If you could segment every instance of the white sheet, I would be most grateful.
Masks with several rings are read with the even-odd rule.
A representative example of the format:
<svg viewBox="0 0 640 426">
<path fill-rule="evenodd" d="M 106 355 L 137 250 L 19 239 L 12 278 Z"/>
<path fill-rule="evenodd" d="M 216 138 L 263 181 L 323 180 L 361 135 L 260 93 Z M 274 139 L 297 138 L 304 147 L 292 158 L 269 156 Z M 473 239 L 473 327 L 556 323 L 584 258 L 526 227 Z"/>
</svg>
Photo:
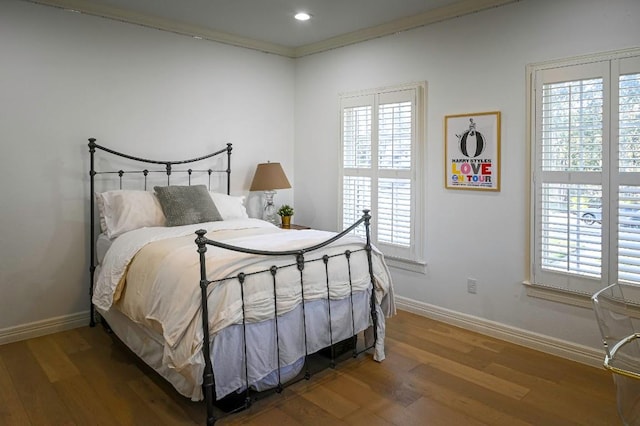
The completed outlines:
<svg viewBox="0 0 640 426">
<path fill-rule="evenodd" d="M 96 243 L 96 256 L 98 265 L 102 263 L 107 252 L 111 245 L 113 240 L 109 239 L 105 233 L 101 233 L 98 237 Z"/>
</svg>

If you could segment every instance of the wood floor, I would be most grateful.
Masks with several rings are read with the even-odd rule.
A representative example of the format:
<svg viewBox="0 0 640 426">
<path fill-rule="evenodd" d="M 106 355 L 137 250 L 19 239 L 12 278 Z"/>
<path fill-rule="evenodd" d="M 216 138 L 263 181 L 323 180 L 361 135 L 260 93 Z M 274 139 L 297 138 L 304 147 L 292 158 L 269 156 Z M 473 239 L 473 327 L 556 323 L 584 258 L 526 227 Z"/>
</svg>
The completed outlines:
<svg viewBox="0 0 640 426">
<path fill-rule="evenodd" d="M 615 391 L 611 376 L 603 369 L 590 367 L 493 339 L 404 312 L 399 312 L 387 325 L 386 361 L 377 363 L 368 355 L 349 360 L 288 388 L 281 394 L 275 394 L 258 401 L 248 410 L 227 417 L 216 423 L 223 425 L 249 424 L 258 425 L 482 425 L 620 425 L 615 409 Z M 85 327 L 48 336 L 0 346 L 0 425 L 187 425 L 202 424 L 205 417 L 204 404 L 192 402 L 181 396 L 157 376 L 140 365 L 134 357 L 100 328 Z"/>
</svg>

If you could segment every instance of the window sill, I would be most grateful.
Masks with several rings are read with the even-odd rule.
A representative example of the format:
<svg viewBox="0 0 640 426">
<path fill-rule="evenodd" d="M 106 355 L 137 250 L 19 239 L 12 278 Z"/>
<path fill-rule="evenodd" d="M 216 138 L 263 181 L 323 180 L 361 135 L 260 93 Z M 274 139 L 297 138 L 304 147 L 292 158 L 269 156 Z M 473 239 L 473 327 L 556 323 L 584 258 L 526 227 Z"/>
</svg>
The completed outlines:
<svg viewBox="0 0 640 426">
<path fill-rule="evenodd" d="M 526 287 L 528 296 L 554 301 L 570 305 L 584 307 L 589 309 L 593 309 L 593 305 L 591 298 L 588 294 L 574 292 L 537 284 L 533 284 L 527 281 L 522 282 Z M 627 307 L 627 312 L 632 318 L 640 319 L 640 288 L 633 290 L 628 290 L 635 288 L 632 286 L 627 288 L 624 294 Z"/>
<path fill-rule="evenodd" d="M 418 261 L 399 258 L 389 256 L 385 256 L 385 260 L 388 266 L 394 268 L 400 269 L 413 272 L 424 274 L 426 273 L 426 268 L 427 264 L 423 261 Z"/>
<path fill-rule="evenodd" d="M 591 301 L 591 297 L 587 294 L 582 293 L 578 293 L 542 285 L 531 283 L 527 281 L 523 281 L 528 296 L 557 302 L 591 309 L 593 306 Z"/>
</svg>

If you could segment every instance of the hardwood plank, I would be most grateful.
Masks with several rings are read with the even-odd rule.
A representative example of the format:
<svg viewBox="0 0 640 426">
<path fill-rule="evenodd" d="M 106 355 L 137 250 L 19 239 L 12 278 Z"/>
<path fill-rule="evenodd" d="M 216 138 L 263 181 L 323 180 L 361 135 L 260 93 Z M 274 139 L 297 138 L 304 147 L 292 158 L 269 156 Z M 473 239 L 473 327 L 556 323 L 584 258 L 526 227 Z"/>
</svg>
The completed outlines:
<svg viewBox="0 0 640 426">
<path fill-rule="evenodd" d="M 392 426 L 393 424 L 376 414 L 372 412 L 366 408 L 360 408 L 352 413 L 348 416 L 344 418 L 345 422 L 350 425 L 363 426 Z"/>
<path fill-rule="evenodd" d="M 182 408 L 163 392 L 146 376 L 139 379 L 129 381 L 129 385 L 142 399 L 160 418 L 163 424 L 172 425 L 196 425 L 197 423 L 191 420 Z"/>
<path fill-rule="evenodd" d="M 26 425 L 30 424 L 27 413 L 17 393 L 6 366 L 2 357 L 0 355 L 0 424 L 9 426 L 12 425 Z"/>
<path fill-rule="evenodd" d="M 425 364 L 431 365 L 438 369 L 463 378 L 468 381 L 486 388 L 492 391 L 497 392 L 515 399 L 521 399 L 530 391 L 526 387 L 501 379 L 477 369 L 460 364 L 439 356 L 415 348 L 408 344 L 392 339 L 388 339 L 392 345 L 402 352 L 410 354 L 420 361 Z"/>
<path fill-rule="evenodd" d="M 444 333 L 436 331 L 432 328 L 427 328 L 419 326 L 411 322 L 403 322 L 401 330 L 396 328 L 389 330 L 389 336 L 403 341 L 418 340 L 422 340 L 426 343 L 462 353 L 469 353 L 475 346 L 469 343 L 469 342 L 451 338 L 450 333 Z"/>
<path fill-rule="evenodd" d="M 600 398 L 609 398 L 615 401 L 615 386 L 612 374 L 603 367 L 597 368 L 593 368 L 589 366 L 578 364 L 580 365 L 570 365 L 564 368 L 563 375 L 558 381 L 559 384 L 575 387 L 580 389 L 584 392 L 589 393 Z"/>
<path fill-rule="evenodd" d="M 73 417 L 44 372 L 28 346 L 28 342 L 18 342 L 0 346 L 0 355 L 3 359 L 16 392 L 20 399 L 26 411 L 32 425 L 76 425 Z"/>
<path fill-rule="evenodd" d="M 478 353 L 492 354 L 493 352 L 486 351 L 478 347 L 470 346 L 471 350 L 466 352 L 452 350 L 447 347 L 435 344 L 424 338 L 417 338 L 406 335 L 400 331 L 395 331 L 391 326 L 387 333 L 387 343 L 392 339 L 405 343 L 415 348 L 432 354 L 444 358 L 466 365 L 472 368 L 480 370 L 487 366 L 490 361 L 490 357 L 486 356 L 478 356 Z M 404 354 L 400 349 L 394 352 L 408 356 L 408 354 Z M 387 344 L 386 347 L 392 350 L 391 346 Z M 427 333 L 431 333 L 429 330 Z"/>
<path fill-rule="evenodd" d="M 403 352 L 395 350 L 387 345 L 385 350 L 387 355 L 385 359 L 382 363 L 386 368 L 396 371 L 408 372 L 417 366 L 421 364 L 421 362 L 408 354 L 404 354 Z M 370 358 L 368 360 L 371 366 L 376 365 Z"/>
<path fill-rule="evenodd" d="M 267 425 L 290 426 L 298 426 L 306 424 L 298 421 L 277 407 L 273 407 L 263 411 L 247 419 L 240 416 L 232 416 L 221 419 L 217 424 L 224 425 L 249 425 L 260 426 Z"/>
<path fill-rule="evenodd" d="M 558 413 L 562 416 L 574 420 L 583 425 L 592 424 L 605 424 L 613 419 L 617 420 L 615 414 L 615 409 L 610 413 L 604 412 L 598 405 L 599 399 L 587 393 L 582 392 L 580 388 L 568 387 L 551 386 L 540 392 L 533 392 L 525 397 L 525 401 L 536 406 L 545 406 L 548 410 Z"/>
<path fill-rule="evenodd" d="M 521 402 L 495 392 L 490 392 L 478 385 L 470 383 L 459 377 L 430 366 L 423 365 L 413 370 L 412 383 L 425 397 L 437 402 L 476 420 L 494 425 L 516 426 L 529 424 L 529 420 L 523 420 L 517 415 L 505 410 L 505 406 L 517 406 Z"/>
<path fill-rule="evenodd" d="M 414 384 L 424 395 L 465 413 L 469 416 L 492 425 L 512 426 L 529 424 L 550 426 L 557 425 L 576 425 L 579 423 L 558 415 L 545 406 L 539 406 L 523 400 L 517 400 L 486 389 L 478 385 L 468 382 L 461 378 L 427 365 L 423 365 L 413 371 Z"/>
<path fill-rule="evenodd" d="M 341 374 L 339 378 L 325 384 L 327 388 L 349 400 L 354 404 L 360 407 L 364 407 L 369 411 L 374 413 L 382 409 L 387 406 L 392 404 L 392 401 L 388 399 L 371 389 L 371 387 L 356 377 L 346 374 Z M 351 414 L 347 417 L 353 417 Z"/>
<path fill-rule="evenodd" d="M 79 375 L 79 372 L 73 363 L 69 359 L 64 351 L 57 345 L 55 337 L 50 336 L 46 336 L 28 340 L 27 345 L 48 377 L 50 382 L 54 383 L 59 380 Z"/>
<path fill-rule="evenodd" d="M 430 329 L 430 332 L 439 335 L 446 339 L 460 341 L 476 348 L 483 349 L 492 352 L 497 353 L 503 350 L 505 345 L 500 340 L 468 331 L 461 328 L 440 324 L 437 324 L 436 326 Z"/>
<path fill-rule="evenodd" d="M 103 405 L 103 401 L 98 394 L 95 393 L 85 378 L 81 376 L 76 376 L 59 380 L 53 384 L 58 394 L 69 410 L 77 425 L 113 425 L 112 413 Z"/>
<path fill-rule="evenodd" d="M 288 416 L 305 425 L 316 426 L 325 426 L 329 424 L 334 425 L 346 425 L 347 423 L 341 419 L 336 418 L 312 402 L 302 397 L 298 396 L 290 399 L 285 404 L 281 404 L 277 407 L 288 415 Z"/>
<path fill-rule="evenodd" d="M 103 347 L 110 347 L 113 343 L 112 334 L 108 333 L 102 326 L 99 325 L 95 327 L 91 327 L 87 326 L 78 328 L 74 330 L 78 333 L 83 340 L 87 342 L 90 346 L 94 348 Z"/>
<path fill-rule="evenodd" d="M 78 329 L 61 332 L 50 336 L 56 343 L 67 355 L 69 355 L 88 350 L 92 347 L 83 337 L 78 331 Z"/>
<path fill-rule="evenodd" d="M 385 398 L 393 402 L 403 406 L 407 406 L 419 399 L 421 396 L 420 392 L 412 387 L 409 380 L 411 375 L 408 372 L 396 371 L 389 367 L 386 361 L 380 363 L 370 362 L 345 371 L 344 373 L 358 379 L 369 386 L 375 392 Z"/>
<path fill-rule="evenodd" d="M 308 392 L 304 392 L 301 396 L 311 402 L 315 404 L 329 413 L 334 417 L 342 419 L 357 410 L 360 406 L 323 385 L 321 385 Z"/>
<path fill-rule="evenodd" d="M 503 351 L 491 355 L 490 362 L 500 364 L 522 372 L 552 381 L 558 381 L 570 370 L 582 367 L 582 364 L 573 362 L 541 352 L 535 351 L 516 345 L 506 345 Z M 486 358 L 486 352 L 474 351 L 471 355 Z"/>
<path fill-rule="evenodd" d="M 446 324 L 411 313 L 402 311 L 398 311 L 398 315 L 392 318 L 393 322 L 401 325 L 403 330 L 408 325 L 415 327 L 424 332 L 421 334 L 440 336 L 437 338 L 433 336 L 428 338 L 431 339 L 441 341 L 443 347 L 454 349 L 457 344 L 462 344 L 465 349 L 470 347 L 479 348 L 495 352 L 499 352 L 503 349 L 504 345 L 502 341 L 467 330 Z M 467 350 L 461 352 L 469 352 Z"/>
<path fill-rule="evenodd" d="M 527 373 L 515 370 L 509 367 L 494 363 L 489 366 L 485 371 L 496 376 L 522 384 L 525 384 L 533 389 L 541 392 L 552 387 L 559 387 L 566 388 L 569 394 L 577 392 L 581 395 L 593 399 L 603 399 L 607 400 L 611 403 L 615 403 L 615 392 L 612 393 L 611 390 L 601 386 L 602 383 L 610 373 L 603 371 L 601 372 L 595 369 L 585 366 L 583 377 L 576 377 L 570 380 L 565 379 L 553 381 Z M 614 388 L 613 380 L 611 380 L 611 387 Z"/>
<path fill-rule="evenodd" d="M 433 400 L 428 398 L 423 397 L 407 407 L 401 415 L 395 416 L 396 423 L 404 424 L 406 418 L 414 419 L 423 424 L 427 423 L 431 426 L 447 426 L 454 425 L 477 426 L 487 425 L 487 423 L 482 422 L 466 415 L 462 412 Z"/>
<path fill-rule="evenodd" d="M 119 425 L 161 424 L 161 420 L 128 385 L 128 381 L 135 377 L 142 377 L 141 371 L 135 369 L 135 366 L 131 365 L 116 363 L 110 355 L 109 348 L 92 348 L 86 352 L 74 354 L 71 359 L 88 382 L 93 392 L 109 411 L 109 418 Z M 201 412 L 200 419 L 204 418 L 204 411 Z M 130 365 L 134 370 L 132 375 Z"/>
<path fill-rule="evenodd" d="M 92 382 L 101 387 L 114 386 L 119 383 L 127 382 L 133 379 L 140 378 L 146 376 L 145 372 L 134 361 L 129 355 L 122 353 L 122 348 L 105 347 L 107 348 L 94 348 L 81 354 L 74 354 L 69 357 L 81 374 L 92 378 Z"/>
</svg>

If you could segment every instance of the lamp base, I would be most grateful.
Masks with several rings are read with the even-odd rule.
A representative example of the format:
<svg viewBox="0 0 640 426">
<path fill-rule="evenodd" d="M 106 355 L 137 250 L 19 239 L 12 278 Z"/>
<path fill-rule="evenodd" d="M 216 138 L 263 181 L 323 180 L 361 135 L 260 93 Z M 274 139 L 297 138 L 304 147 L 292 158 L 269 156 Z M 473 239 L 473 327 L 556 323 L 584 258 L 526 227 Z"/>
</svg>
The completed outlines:
<svg viewBox="0 0 640 426">
<path fill-rule="evenodd" d="M 273 198 L 276 192 L 277 191 L 264 191 L 265 199 L 265 205 L 263 213 L 263 220 L 271 223 L 278 226 L 279 221 L 275 206 L 273 202 Z"/>
</svg>

